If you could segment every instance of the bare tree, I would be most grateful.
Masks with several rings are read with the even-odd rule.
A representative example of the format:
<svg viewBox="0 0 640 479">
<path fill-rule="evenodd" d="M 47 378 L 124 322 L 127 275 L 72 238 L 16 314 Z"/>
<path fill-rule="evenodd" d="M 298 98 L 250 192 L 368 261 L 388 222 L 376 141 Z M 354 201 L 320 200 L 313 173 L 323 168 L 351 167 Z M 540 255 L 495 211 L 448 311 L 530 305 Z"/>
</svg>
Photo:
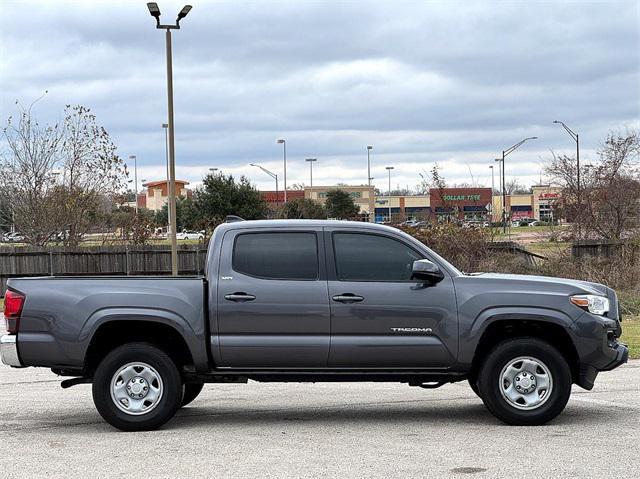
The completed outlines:
<svg viewBox="0 0 640 479">
<path fill-rule="evenodd" d="M 519 178 L 515 177 L 505 183 L 505 190 L 507 195 L 518 194 L 527 194 L 531 192 L 530 190 L 520 183 Z"/>
<path fill-rule="evenodd" d="M 67 232 L 65 236 L 67 244 L 75 245 L 90 228 L 104 221 L 110 209 L 110 204 L 106 199 L 115 195 L 125 186 L 126 166 L 116 154 L 116 148 L 105 129 L 96 123 L 96 118 L 89 109 L 83 106 L 66 106 L 64 122 L 64 134 L 61 151 L 62 161 L 62 175 L 58 192 L 61 202 L 62 213 Z"/>
<path fill-rule="evenodd" d="M 33 104 L 25 110 L 17 101 L 19 113 L 17 118 L 9 117 L 3 131 L 9 151 L 0 159 L 0 195 L 9 207 L 16 226 L 30 244 L 43 245 L 58 233 L 65 232 L 65 242 L 75 244 L 90 227 L 102 222 L 110 210 L 109 197 L 121 189 L 126 174 L 124 165 L 115 153 L 116 148 L 104 128 L 97 125 L 95 116 L 84 106 L 66 106 L 63 123 L 45 127 L 40 125 L 32 113 Z"/>
<path fill-rule="evenodd" d="M 42 127 L 32 116 L 32 108 L 36 101 L 26 109 L 17 101 L 18 117 L 9 117 L 2 131 L 9 151 L 0 158 L 0 194 L 10 210 L 11 220 L 30 244 L 44 245 L 57 230 L 59 219 L 57 204 L 52 200 L 56 182 L 55 167 L 59 160 L 60 146 L 64 136 L 58 125 Z"/>
<path fill-rule="evenodd" d="M 580 189 L 577 183 L 577 170 L 575 158 L 564 155 L 558 156 L 552 153 L 552 160 L 545 169 L 554 182 L 562 187 L 562 194 L 556 205 L 563 215 L 574 222 L 574 233 L 578 239 L 592 237 L 614 240 L 622 238 L 627 230 L 639 226 L 640 210 L 640 170 L 638 161 L 640 156 L 640 137 L 636 131 L 628 131 L 623 134 L 615 132 L 609 133 L 598 152 L 598 162 L 581 166 L 580 177 Z"/>
</svg>

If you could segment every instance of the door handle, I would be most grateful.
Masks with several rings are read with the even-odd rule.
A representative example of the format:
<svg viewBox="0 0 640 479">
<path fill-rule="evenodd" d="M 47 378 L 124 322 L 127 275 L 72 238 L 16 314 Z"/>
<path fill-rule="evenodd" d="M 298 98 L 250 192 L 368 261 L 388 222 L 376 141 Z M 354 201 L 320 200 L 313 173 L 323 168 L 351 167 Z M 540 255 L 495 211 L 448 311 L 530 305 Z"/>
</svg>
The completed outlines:
<svg viewBox="0 0 640 479">
<path fill-rule="evenodd" d="M 362 302 L 364 299 L 364 297 L 351 293 L 344 293 L 342 294 L 333 296 L 332 299 L 337 302 L 347 303 Z"/>
<path fill-rule="evenodd" d="M 225 295 L 224 298 L 229 301 L 240 302 L 254 301 L 257 298 L 253 295 L 242 292 L 236 292 L 234 293 Z"/>
</svg>

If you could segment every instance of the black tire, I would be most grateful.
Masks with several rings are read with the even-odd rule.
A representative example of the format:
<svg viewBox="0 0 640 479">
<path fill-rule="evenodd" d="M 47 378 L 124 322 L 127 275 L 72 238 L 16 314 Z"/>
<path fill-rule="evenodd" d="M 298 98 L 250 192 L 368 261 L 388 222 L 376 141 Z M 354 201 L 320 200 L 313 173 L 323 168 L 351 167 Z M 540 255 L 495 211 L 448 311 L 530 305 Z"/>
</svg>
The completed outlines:
<svg viewBox="0 0 640 479">
<path fill-rule="evenodd" d="M 99 364 L 94 374 L 92 389 L 94 403 L 101 416 L 114 427 L 124 431 L 133 431 L 152 430 L 161 426 L 171 419 L 180 406 L 183 395 L 182 381 L 179 371 L 172 359 L 160 349 L 148 343 L 129 343 L 118 347 L 110 352 Z M 160 380 L 157 397 L 152 408 L 147 412 L 138 412 L 137 415 L 123 411 L 112 396 L 112 380 L 116 383 L 122 377 L 115 377 L 122 369 L 131 363 L 148 365 L 158 376 Z M 156 379 L 155 386 L 159 384 Z M 131 380 L 136 381 L 136 376 Z M 144 368 L 138 368 L 140 372 Z"/>
<path fill-rule="evenodd" d="M 185 383 L 184 386 L 184 391 L 182 400 L 181 407 L 183 407 L 191 403 L 195 399 L 196 399 L 202 390 L 205 383 Z"/>
<path fill-rule="evenodd" d="M 499 344 L 489 353 L 481 367 L 477 383 L 481 398 L 490 412 L 503 422 L 512 425 L 541 425 L 550 421 L 562 412 L 566 405 L 570 396 L 572 380 L 570 369 L 566 360 L 559 351 L 549 344 L 536 338 L 522 337 L 507 340 Z M 500 380 L 503 369 L 511 362 L 521 357 L 532 358 L 546 366 L 551 380 L 550 392 L 544 398 L 540 404 L 531 409 L 520 409 L 511 403 L 503 394 L 500 388 L 510 384 L 508 380 L 501 384 Z M 517 399 L 521 400 L 520 407 L 528 407 L 523 399 Z M 541 376 L 548 377 L 543 369 L 539 368 Z M 541 396 L 537 395 L 536 400 Z"/>
</svg>

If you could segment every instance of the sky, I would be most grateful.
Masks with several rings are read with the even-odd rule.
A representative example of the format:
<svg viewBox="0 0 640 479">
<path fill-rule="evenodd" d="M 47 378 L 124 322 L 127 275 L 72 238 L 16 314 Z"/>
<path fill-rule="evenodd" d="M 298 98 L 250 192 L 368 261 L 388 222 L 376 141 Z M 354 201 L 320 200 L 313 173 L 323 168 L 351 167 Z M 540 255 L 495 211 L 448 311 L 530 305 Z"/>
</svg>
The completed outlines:
<svg viewBox="0 0 640 479">
<path fill-rule="evenodd" d="M 313 185 L 363 184 L 367 183 L 367 145 L 371 145 L 371 174 L 378 189 L 388 189 L 387 165 L 392 167 L 391 187 L 414 188 L 437 162 L 447 182 L 491 186 L 491 166 L 504 150 L 526 137 L 538 136 L 506 157 L 506 180 L 516 177 L 526 186 L 539 182 L 550 152 L 574 154 L 575 142 L 554 120 L 561 120 L 580 135 L 581 161 L 589 163 L 608 131 L 640 127 L 640 0 L 538 2 L 534 1 L 292 1 L 192 0 L 193 8 L 173 35 L 176 159 L 177 177 L 198 184 L 211 167 L 235 176 L 246 175 L 259 189 L 274 189 L 274 180 L 249 163 L 257 163 L 278 174 L 283 185 L 282 137 L 287 141 L 287 186 L 310 182 L 308 157 L 314 157 Z M 123 159 L 136 154 L 140 181 L 166 178 L 165 136 L 161 125 L 167 121 L 165 40 L 142 0 L 28 1 L 0 0 L 0 121 L 15 113 L 15 100 L 27 105 L 48 91 L 33 109 L 41 123 L 60 121 L 65 104 L 88 105 L 112 137 Z M 160 0 L 163 22 L 173 22 L 183 2 Z"/>
</svg>

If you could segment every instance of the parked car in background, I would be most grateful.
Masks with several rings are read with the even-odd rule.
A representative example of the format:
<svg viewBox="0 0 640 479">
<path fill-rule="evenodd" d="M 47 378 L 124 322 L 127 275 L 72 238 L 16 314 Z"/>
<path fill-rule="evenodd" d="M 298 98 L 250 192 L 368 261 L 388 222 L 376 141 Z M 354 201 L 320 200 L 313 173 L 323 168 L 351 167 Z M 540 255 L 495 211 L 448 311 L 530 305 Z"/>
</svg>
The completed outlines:
<svg viewBox="0 0 640 479">
<path fill-rule="evenodd" d="M 540 226 L 543 224 L 540 221 L 536 220 L 535 220 L 531 222 L 527 225 L 530 226 Z"/>
<path fill-rule="evenodd" d="M 17 232 L 12 232 L 8 233 L 5 233 L 2 238 L 4 242 L 24 242 L 25 238 L 21 233 Z"/>
<path fill-rule="evenodd" d="M 177 241 L 178 240 L 204 240 L 205 236 L 203 232 L 200 232 L 188 231 L 185 230 L 181 232 L 176 234 Z"/>
</svg>

